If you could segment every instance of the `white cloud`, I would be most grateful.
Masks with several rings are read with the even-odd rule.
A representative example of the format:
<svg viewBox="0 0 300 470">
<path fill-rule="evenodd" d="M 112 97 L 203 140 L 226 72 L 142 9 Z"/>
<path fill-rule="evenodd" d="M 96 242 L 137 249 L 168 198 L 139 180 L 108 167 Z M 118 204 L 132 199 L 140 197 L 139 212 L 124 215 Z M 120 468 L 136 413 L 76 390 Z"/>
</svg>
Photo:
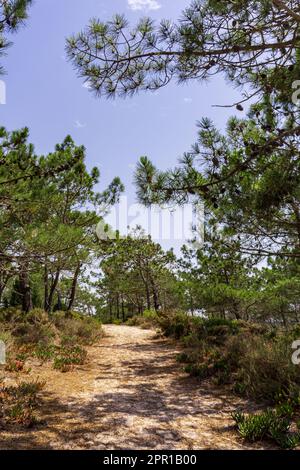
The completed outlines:
<svg viewBox="0 0 300 470">
<path fill-rule="evenodd" d="M 86 127 L 86 124 L 81 123 L 79 120 L 76 120 L 74 125 L 76 125 L 74 126 L 78 129 L 81 129 Z"/>
<path fill-rule="evenodd" d="M 135 11 L 138 10 L 157 10 L 161 8 L 161 7 L 160 3 L 156 0 L 128 0 L 128 4 L 129 8 Z"/>
</svg>

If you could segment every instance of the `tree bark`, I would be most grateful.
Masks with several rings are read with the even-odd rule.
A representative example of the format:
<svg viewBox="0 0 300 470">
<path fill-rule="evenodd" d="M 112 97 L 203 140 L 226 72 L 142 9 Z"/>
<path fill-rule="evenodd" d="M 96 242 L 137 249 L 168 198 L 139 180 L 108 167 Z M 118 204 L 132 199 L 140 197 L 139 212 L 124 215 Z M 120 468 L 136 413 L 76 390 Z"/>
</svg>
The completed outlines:
<svg viewBox="0 0 300 470">
<path fill-rule="evenodd" d="M 19 276 L 19 285 L 20 293 L 22 301 L 22 311 L 26 313 L 27 313 L 31 311 L 33 307 L 32 302 L 32 294 L 29 279 L 28 269 L 27 266 L 22 268 L 20 273 Z"/>
<path fill-rule="evenodd" d="M 158 312 L 160 307 L 160 305 L 158 293 L 157 288 L 155 284 L 155 282 L 151 277 L 151 283 L 153 295 L 153 299 L 154 307 L 155 311 Z"/>
<path fill-rule="evenodd" d="M 72 310 L 74 304 L 76 293 L 78 279 L 80 272 L 81 265 L 79 262 L 78 264 L 75 271 L 72 283 L 71 291 L 70 295 L 69 302 L 67 310 L 70 311 Z"/>
<path fill-rule="evenodd" d="M 117 294 L 116 301 L 117 317 L 118 321 L 120 317 L 120 305 L 119 294 Z"/>
<path fill-rule="evenodd" d="M 48 311 L 48 303 L 49 291 L 49 287 L 48 270 L 47 259 L 45 259 L 44 274 L 44 310 L 47 311 Z"/>
<path fill-rule="evenodd" d="M 123 322 L 125 322 L 125 314 L 124 299 L 122 294 L 121 301 L 122 317 Z"/>
<path fill-rule="evenodd" d="M 60 270 L 59 268 L 56 272 L 54 279 L 52 283 L 49 295 L 47 305 L 47 309 L 45 310 L 49 313 L 50 311 L 51 313 L 54 294 L 58 284 L 60 275 Z"/>
</svg>

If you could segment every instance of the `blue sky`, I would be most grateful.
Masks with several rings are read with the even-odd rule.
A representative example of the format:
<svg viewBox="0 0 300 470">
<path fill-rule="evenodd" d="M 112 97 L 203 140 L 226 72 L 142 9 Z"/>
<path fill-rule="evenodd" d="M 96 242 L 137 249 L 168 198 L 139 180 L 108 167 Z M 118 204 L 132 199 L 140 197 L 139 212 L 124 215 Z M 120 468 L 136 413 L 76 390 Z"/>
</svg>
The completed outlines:
<svg viewBox="0 0 300 470">
<path fill-rule="evenodd" d="M 65 38 L 83 29 L 91 17 L 98 17 L 103 21 L 107 20 L 115 13 L 125 13 L 132 24 L 146 14 L 156 19 L 165 18 L 177 19 L 184 7 L 190 4 L 188 0 L 36 0 L 30 11 L 30 17 L 25 28 L 12 37 L 14 43 L 5 59 L 1 59 L 6 70 L 7 104 L 0 106 L 1 124 L 11 130 L 25 126 L 30 128 L 31 139 L 38 153 L 47 153 L 69 133 L 78 144 L 84 144 L 87 150 L 87 167 L 99 166 L 101 173 L 100 190 L 115 176 L 120 176 L 126 186 L 126 193 L 132 202 L 136 194 L 132 183 L 133 167 L 141 155 L 148 155 L 161 169 L 173 166 L 182 153 L 188 150 L 195 140 L 196 132 L 195 122 L 205 116 L 210 117 L 223 128 L 233 110 L 213 108 L 212 104 L 229 104 L 241 96 L 220 78 L 208 84 L 190 83 L 184 86 L 178 86 L 174 83 L 154 94 L 141 94 L 132 98 L 109 101 L 97 99 L 85 88 L 65 56 Z"/>
</svg>

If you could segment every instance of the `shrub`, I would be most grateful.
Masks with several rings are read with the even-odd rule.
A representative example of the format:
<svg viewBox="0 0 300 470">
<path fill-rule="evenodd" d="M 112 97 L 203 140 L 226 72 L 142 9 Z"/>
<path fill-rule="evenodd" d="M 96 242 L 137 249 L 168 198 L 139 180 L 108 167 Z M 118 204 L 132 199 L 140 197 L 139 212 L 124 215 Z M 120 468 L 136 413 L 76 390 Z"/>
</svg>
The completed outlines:
<svg viewBox="0 0 300 470">
<path fill-rule="evenodd" d="M 236 424 L 238 432 L 243 438 L 252 442 L 268 439 L 276 442 L 281 448 L 294 448 L 300 444 L 300 432 L 292 433 L 290 431 L 293 414 L 293 408 L 288 405 L 284 405 L 274 410 L 269 409 L 258 414 L 247 415 L 237 412 L 233 414 L 233 418 Z"/>
<path fill-rule="evenodd" d="M 191 317 L 184 313 L 178 312 L 173 313 L 161 316 L 159 323 L 163 331 L 166 336 L 174 336 L 177 340 L 184 336 L 187 336 L 191 331 Z"/>
<path fill-rule="evenodd" d="M 9 372 L 20 372 L 24 370 L 24 368 L 25 364 L 23 360 L 13 359 L 9 359 L 6 364 L 5 366 L 5 370 Z"/>
<path fill-rule="evenodd" d="M 26 427 L 32 427 L 37 421 L 35 410 L 38 404 L 38 394 L 46 384 L 37 380 L 32 382 L 23 382 L 16 386 L 4 387 L 0 387 L 0 404 L 1 414 L 6 423 L 14 423 Z"/>
<path fill-rule="evenodd" d="M 186 352 L 182 352 L 180 353 L 176 356 L 176 360 L 181 363 L 188 363 L 192 360 L 191 359 L 190 355 Z"/>
<path fill-rule="evenodd" d="M 274 340 L 267 340 L 263 337 L 256 336 L 252 337 L 243 337 L 239 336 L 230 340 L 227 346 L 229 355 L 231 359 L 231 367 L 236 369 L 236 382 L 239 384 L 236 391 L 241 391 L 244 395 L 261 400 L 266 400 L 271 403 L 277 403 L 292 400 L 299 403 L 300 389 L 300 372 L 298 367 L 292 364 L 291 359 L 290 345 L 288 340 L 284 337 Z"/>
<path fill-rule="evenodd" d="M 251 324 L 242 321 L 213 318 L 208 319 L 193 317 L 179 313 L 172 313 L 161 317 L 162 328 L 165 334 L 181 339 L 183 345 L 187 350 L 190 366 L 185 369 L 194 376 L 201 378 L 212 376 L 218 384 L 231 384 L 234 391 L 241 395 L 275 404 L 289 401 L 300 405 L 300 369 L 291 363 L 291 347 L 292 339 L 296 334 L 297 328 L 289 335 L 278 332 L 274 335 L 274 330 L 264 325 Z"/>
<path fill-rule="evenodd" d="M 91 318 L 78 319 L 72 318 L 63 318 L 60 316 L 56 321 L 56 325 L 61 333 L 63 338 L 63 342 L 67 342 L 80 343 L 86 345 L 90 345 L 94 343 L 103 336 L 103 332 L 102 327 L 100 322 L 95 319 Z"/>
<path fill-rule="evenodd" d="M 19 323 L 14 327 L 12 331 L 12 335 L 15 339 L 17 345 L 36 344 L 41 343 L 45 344 L 49 344 L 53 339 L 55 335 L 55 332 L 53 328 L 50 324 L 30 323 Z"/>
<path fill-rule="evenodd" d="M 81 365 L 85 362 L 87 354 L 85 350 L 79 346 L 75 346 L 73 347 L 69 347 L 61 348 L 58 353 L 54 360 L 53 367 L 58 370 L 65 372 L 70 371 L 73 365 Z"/>
<path fill-rule="evenodd" d="M 213 374 L 213 368 L 208 364 L 189 364 L 184 368 L 185 372 L 189 373 L 192 377 L 196 377 L 201 379 L 205 379 L 211 377 Z"/>
<path fill-rule="evenodd" d="M 160 317 L 160 324 L 163 331 L 166 336 L 175 336 L 175 338 L 179 339 L 186 336 L 193 335 L 199 339 L 202 339 L 208 336 L 223 339 L 229 335 L 236 334 L 240 329 L 240 325 L 238 321 L 234 320 L 229 320 L 221 318 L 211 318 L 207 319 L 199 317 L 192 317 L 186 313 L 176 312 L 165 314 Z"/>
<path fill-rule="evenodd" d="M 35 349 L 35 355 L 36 357 L 44 362 L 46 362 L 52 359 L 55 355 L 57 348 L 54 344 L 46 345 L 39 343 Z"/>
<path fill-rule="evenodd" d="M 49 318 L 47 313 L 44 310 L 40 309 L 34 309 L 22 317 L 24 318 L 24 322 L 26 319 L 26 322 L 34 324 L 40 323 L 44 323 L 45 324 L 49 322 Z"/>
<path fill-rule="evenodd" d="M 153 310 L 145 310 L 142 315 L 137 315 L 132 317 L 127 320 L 126 324 L 129 326 L 137 326 L 146 329 L 150 329 L 159 325 L 159 320 L 160 318 L 158 314 Z"/>
<path fill-rule="evenodd" d="M 21 310 L 14 307 L 8 307 L 10 308 L 1 309 L 0 312 L 0 322 L 10 322 L 10 323 L 21 320 L 22 318 L 22 314 Z"/>
<path fill-rule="evenodd" d="M 72 312 L 59 312 L 49 315 L 40 309 L 36 309 L 25 315 L 14 309 L 2 311 L 2 317 L 10 318 L 17 313 L 19 320 L 11 323 L 1 322 L 0 339 L 3 339 L 7 346 L 9 341 L 8 361 L 6 365 L 6 370 L 10 372 L 23 372 L 27 373 L 31 369 L 25 368 L 25 361 L 30 357 L 35 357 L 43 362 L 49 361 L 53 360 L 53 364 L 56 369 L 63 370 L 69 370 L 74 365 L 84 363 L 87 352 L 79 346 L 82 345 L 89 345 L 94 343 L 103 336 L 103 332 L 101 324 L 97 319 L 85 316 Z"/>
<path fill-rule="evenodd" d="M 159 317 L 156 311 L 151 309 L 149 310 L 145 310 L 143 313 L 143 317 L 146 319 L 151 320 L 155 322 L 157 321 Z"/>
</svg>

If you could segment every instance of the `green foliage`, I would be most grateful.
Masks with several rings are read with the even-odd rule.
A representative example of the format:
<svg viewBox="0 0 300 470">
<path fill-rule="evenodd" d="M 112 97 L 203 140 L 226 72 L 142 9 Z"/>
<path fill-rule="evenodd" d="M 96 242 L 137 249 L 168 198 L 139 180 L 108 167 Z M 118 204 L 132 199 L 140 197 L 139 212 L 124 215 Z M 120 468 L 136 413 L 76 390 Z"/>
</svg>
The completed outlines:
<svg viewBox="0 0 300 470">
<path fill-rule="evenodd" d="M 165 315 L 161 318 L 160 323 L 163 333 L 167 336 L 173 336 L 178 339 L 189 334 L 191 326 L 191 318 L 185 313 L 180 312 L 176 312 L 169 315 Z"/>
<path fill-rule="evenodd" d="M 174 313 L 169 315 L 163 315 L 159 322 L 165 335 L 180 339 L 185 349 L 178 357 L 178 361 L 189 363 L 185 370 L 192 375 L 201 378 L 213 377 L 218 384 L 231 384 L 232 389 L 238 394 L 254 399 L 271 403 L 280 403 L 289 402 L 297 406 L 300 402 L 300 379 L 299 368 L 292 363 L 291 358 L 292 351 L 291 346 L 295 334 L 292 330 L 290 334 L 279 332 L 275 334 L 270 334 L 274 331 L 264 325 L 257 325 L 242 321 L 213 318 L 206 319 L 193 317 L 180 313 Z"/>
<path fill-rule="evenodd" d="M 184 363 L 188 363 L 190 361 L 190 357 L 188 353 L 186 352 L 182 352 L 180 353 L 176 356 L 176 360 L 181 363 L 181 362 Z"/>
<path fill-rule="evenodd" d="M 143 317 L 146 319 L 151 321 L 151 320 L 155 322 L 156 321 L 158 320 L 158 315 L 156 311 L 152 309 L 148 310 L 146 309 L 143 313 Z"/>
<path fill-rule="evenodd" d="M 150 18 L 141 18 L 134 28 L 130 28 L 124 15 L 116 15 L 109 21 L 105 23 L 98 19 L 92 19 L 86 29 L 68 39 L 67 44 L 67 54 L 81 77 L 87 81 L 97 96 L 130 96 L 139 91 L 153 91 L 165 86 L 173 79 L 177 79 L 180 83 L 195 79 L 203 81 L 217 73 L 226 75 L 228 79 L 238 84 L 247 83 L 251 78 L 258 85 L 269 68 L 287 65 L 285 75 L 270 77 L 275 86 L 279 87 L 279 82 L 287 80 L 293 73 L 288 68 L 293 62 L 297 45 L 296 32 L 299 22 L 281 8 L 273 8 L 272 2 L 266 0 L 259 2 L 251 0 L 232 2 L 206 0 L 206 1 L 195 0 L 182 12 L 180 21 L 162 20 L 158 25 Z M 273 25 L 266 29 L 263 25 Z M 272 122 L 270 113 L 268 123 Z M 240 103 L 239 110 L 243 109 Z"/>
<path fill-rule="evenodd" d="M 137 315 L 132 317 L 127 320 L 126 324 L 129 326 L 138 326 L 145 329 L 150 329 L 158 327 L 160 323 L 160 314 L 159 314 L 154 310 L 145 310 L 142 315 Z"/>
<path fill-rule="evenodd" d="M 7 346 L 8 360 L 5 368 L 8 372 L 23 373 L 30 372 L 26 365 L 26 361 L 33 356 L 43 362 L 53 362 L 53 367 L 58 370 L 65 372 L 71 370 L 73 366 L 84 364 L 87 356 L 87 351 L 81 346 L 91 345 L 99 341 L 103 335 L 101 324 L 97 319 L 84 316 L 74 312 L 56 312 L 50 316 L 42 310 L 34 309 L 27 316 L 19 312 L 14 323 L 1 321 L 0 326 L 4 330 L 0 337 L 4 339 Z M 11 318 L 11 309 L 8 315 L 3 314 L 2 318 Z"/>
<path fill-rule="evenodd" d="M 63 341 L 65 342 L 73 338 L 77 343 L 85 345 L 89 345 L 93 344 L 99 340 L 103 335 L 103 333 L 100 322 L 92 318 L 84 318 L 80 319 L 70 318 L 65 318 L 59 322 L 59 328 L 63 336 Z"/>
<path fill-rule="evenodd" d="M 160 316 L 160 325 L 163 331 L 166 336 L 174 336 L 178 339 L 183 338 L 185 342 L 193 341 L 193 337 L 200 341 L 203 338 L 211 337 L 211 338 L 220 336 L 224 338 L 231 334 L 235 334 L 239 331 L 240 325 L 238 321 L 219 318 L 209 318 L 207 319 L 199 317 L 194 317 L 182 312 L 174 312 Z"/>
<path fill-rule="evenodd" d="M 229 339 L 227 346 L 227 351 L 233 368 L 236 368 L 236 383 L 235 387 L 237 391 L 242 391 L 244 395 L 273 403 L 290 400 L 296 403 L 299 402 L 300 392 L 300 381 L 299 368 L 292 363 L 291 358 L 291 343 L 290 338 L 281 335 L 279 338 L 271 339 L 260 336 L 245 334 Z"/>
<path fill-rule="evenodd" d="M 57 347 L 56 346 L 52 344 L 48 345 L 42 344 L 44 343 L 40 343 L 36 346 L 35 351 L 35 356 L 43 362 L 45 362 L 49 361 L 55 356 L 57 349 Z"/>
<path fill-rule="evenodd" d="M 11 333 L 14 338 L 15 338 L 16 344 L 20 346 L 25 345 L 29 345 L 41 343 L 46 345 L 52 342 L 55 335 L 55 331 L 50 324 L 33 324 L 25 322 L 23 323 L 18 323 L 13 329 Z"/>
<path fill-rule="evenodd" d="M 260 441 L 267 439 L 274 441 L 281 447 L 285 449 L 291 449 L 297 447 L 300 443 L 300 433 L 291 433 L 290 428 L 292 423 L 293 409 L 288 405 L 284 405 L 274 410 L 269 409 L 260 413 L 251 415 L 247 415 L 237 412 L 233 414 L 233 419 L 235 420 L 239 434 L 244 438 L 252 442 Z"/>
<path fill-rule="evenodd" d="M 0 387 L 0 405 L 1 415 L 4 419 L 4 422 L 10 424 L 17 424 L 23 426 L 21 427 L 29 428 L 38 422 L 35 411 L 39 402 L 38 394 L 44 388 L 45 383 L 37 380 L 30 382 L 21 382 L 18 386 Z"/>
<path fill-rule="evenodd" d="M 24 22 L 28 16 L 28 10 L 32 3 L 32 0 L 2 0 L 0 4 L 0 53 L 1 55 L 5 54 L 6 49 L 12 44 L 9 41 L 6 36 L 18 30 L 18 29 Z M 0 70 L 3 74 L 3 70 L 1 66 Z"/>
<path fill-rule="evenodd" d="M 0 267 L 0 296 L 6 305 L 16 307 L 28 314 L 34 307 L 51 312 L 55 308 L 71 311 L 76 305 L 78 285 L 82 279 L 84 270 L 96 248 L 95 228 L 102 215 L 95 207 L 103 207 L 103 213 L 116 202 L 123 187 L 119 179 L 115 178 L 108 188 L 101 193 L 97 193 L 94 188 L 100 178 L 97 167 L 88 172 L 85 163 L 86 152 L 83 146 L 77 146 L 69 135 L 61 144 L 56 145 L 54 151 L 45 156 L 36 156 L 32 143 L 28 143 L 29 132 L 27 128 L 10 133 L 1 127 L 0 132 L 0 151 L 1 155 L 0 176 L 0 224 L 4 227 L 0 239 L 1 260 Z M 84 302 L 79 305 L 84 312 Z"/>
<path fill-rule="evenodd" d="M 64 347 L 60 348 L 58 355 L 55 357 L 53 365 L 54 369 L 60 370 L 62 372 L 66 372 L 71 369 L 73 365 L 80 365 L 84 364 L 87 356 L 87 354 L 85 350 L 79 346 L 75 346 L 71 347 Z"/>
<path fill-rule="evenodd" d="M 115 319 L 124 321 L 129 317 L 140 315 L 145 311 L 165 309 L 173 305 L 176 300 L 176 279 L 172 269 L 175 261 L 175 257 L 172 251 L 164 252 L 160 245 L 152 241 L 150 236 L 146 235 L 140 227 L 136 227 L 136 229 L 126 237 L 108 241 L 103 241 L 100 245 L 99 251 L 101 275 L 100 280 L 94 284 L 102 298 L 103 306 L 97 315 L 105 321 L 111 322 Z"/>
</svg>

